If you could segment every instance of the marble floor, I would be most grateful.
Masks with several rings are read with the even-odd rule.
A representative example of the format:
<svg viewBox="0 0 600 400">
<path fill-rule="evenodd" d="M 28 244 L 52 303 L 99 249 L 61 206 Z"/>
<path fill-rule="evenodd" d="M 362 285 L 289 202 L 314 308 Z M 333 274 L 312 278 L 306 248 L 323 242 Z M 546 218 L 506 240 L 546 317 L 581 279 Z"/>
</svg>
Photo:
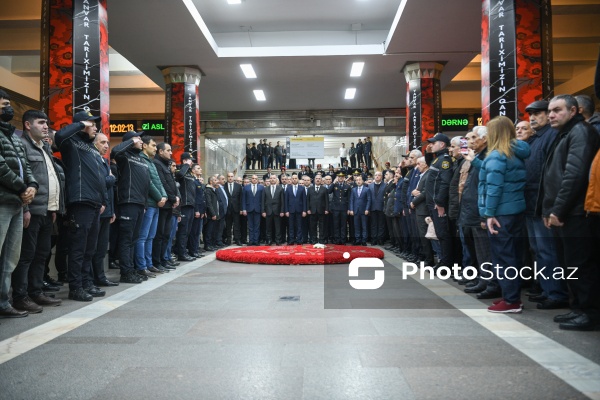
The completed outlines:
<svg viewBox="0 0 600 400">
<path fill-rule="evenodd" d="M 45 309 L 43 313 L 13 320 L 0 320 L 0 399 L 17 399 L 405 399 L 600 399 L 600 332 L 567 332 L 559 330 L 551 318 L 562 311 L 541 311 L 528 301 L 522 315 L 488 314 L 486 302 L 476 300 L 453 282 L 415 278 L 401 279 L 402 261 L 388 252 L 384 261 L 387 280 L 382 288 L 366 294 L 348 290 L 347 266 L 279 266 L 231 264 L 215 260 L 214 254 L 182 266 L 175 271 L 139 285 L 122 285 L 107 290 L 107 296 L 86 304 L 65 300 L 62 306 Z M 56 295 L 66 300 L 66 288 Z"/>
</svg>

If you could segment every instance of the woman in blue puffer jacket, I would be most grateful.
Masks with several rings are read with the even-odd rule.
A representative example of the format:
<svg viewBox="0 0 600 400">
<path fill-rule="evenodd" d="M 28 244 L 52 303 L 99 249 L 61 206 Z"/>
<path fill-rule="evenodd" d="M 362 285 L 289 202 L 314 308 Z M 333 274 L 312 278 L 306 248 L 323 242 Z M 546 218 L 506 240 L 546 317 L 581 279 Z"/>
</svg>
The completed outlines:
<svg viewBox="0 0 600 400">
<path fill-rule="evenodd" d="M 525 200 L 524 191 L 526 180 L 526 171 L 524 161 L 530 154 L 529 144 L 516 139 L 516 132 L 512 122 L 508 117 L 498 116 L 487 124 L 488 153 L 480 168 L 478 190 L 480 215 L 487 219 L 488 233 L 490 240 L 492 266 L 483 269 L 496 273 L 502 290 L 502 298 L 487 309 L 491 312 L 510 313 L 518 313 L 522 311 L 522 304 L 520 300 L 520 287 L 519 274 L 524 247 L 523 230 L 525 223 Z"/>
</svg>

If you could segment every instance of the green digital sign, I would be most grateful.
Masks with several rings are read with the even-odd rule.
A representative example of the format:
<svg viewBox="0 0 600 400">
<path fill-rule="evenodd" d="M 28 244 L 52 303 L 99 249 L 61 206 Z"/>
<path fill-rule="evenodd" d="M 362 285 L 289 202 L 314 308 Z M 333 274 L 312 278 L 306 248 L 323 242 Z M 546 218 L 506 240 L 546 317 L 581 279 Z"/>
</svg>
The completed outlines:
<svg viewBox="0 0 600 400">
<path fill-rule="evenodd" d="M 154 136 L 165 136 L 165 120 L 146 120 L 142 121 L 141 128 L 145 133 Z"/>
<path fill-rule="evenodd" d="M 468 114 L 458 114 L 454 115 L 442 115 L 442 130 L 447 131 L 464 131 L 468 130 L 469 122 Z"/>
</svg>

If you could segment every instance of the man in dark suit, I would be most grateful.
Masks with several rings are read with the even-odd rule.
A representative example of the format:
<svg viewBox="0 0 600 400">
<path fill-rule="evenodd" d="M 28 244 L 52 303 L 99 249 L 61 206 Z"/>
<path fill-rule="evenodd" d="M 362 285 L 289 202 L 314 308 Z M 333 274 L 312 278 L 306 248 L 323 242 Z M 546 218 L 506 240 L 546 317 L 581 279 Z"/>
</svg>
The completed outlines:
<svg viewBox="0 0 600 400">
<path fill-rule="evenodd" d="M 372 200 L 371 192 L 369 188 L 363 185 L 363 181 L 362 176 L 358 175 L 355 177 L 356 187 L 352 189 L 350 197 L 350 203 L 349 205 L 350 215 L 354 217 L 355 243 L 357 245 L 361 245 L 366 246 L 368 233 L 367 224 L 367 220 L 371 206 Z"/>
<path fill-rule="evenodd" d="M 302 219 L 301 232 L 302 230 L 302 243 L 305 244 L 309 243 L 313 241 L 312 233 L 310 229 L 310 219 L 308 215 Z M 308 175 L 304 175 L 301 181 L 301 185 L 305 193 L 306 197 L 308 197 L 308 190 L 312 185 L 312 178 Z M 306 209 L 308 211 L 308 203 Z"/>
<path fill-rule="evenodd" d="M 292 174 L 292 184 L 288 185 L 284 195 L 284 210 L 287 217 L 289 217 L 289 230 L 288 245 L 298 244 L 302 244 L 302 231 L 301 227 L 302 223 L 302 218 L 306 216 L 306 195 L 304 187 L 298 184 L 298 174 Z"/>
<path fill-rule="evenodd" d="M 310 227 L 312 242 L 312 244 L 319 243 L 324 243 L 325 239 L 325 217 L 329 212 L 329 197 L 326 188 L 320 184 L 323 182 L 320 174 L 315 177 L 315 185 L 308 188 L 307 197 L 307 212 L 310 216 Z"/>
<path fill-rule="evenodd" d="M 216 240 L 215 236 L 218 229 L 219 221 L 219 206 L 218 197 L 214 187 L 216 178 L 212 176 L 208 179 L 208 183 L 205 188 L 206 206 L 206 234 L 204 240 L 204 249 L 207 251 L 212 251 L 216 250 Z"/>
<path fill-rule="evenodd" d="M 247 216 L 248 220 L 249 240 L 249 245 L 259 246 L 260 230 L 260 220 L 262 208 L 262 202 L 264 186 L 258 184 L 258 179 L 257 175 L 252 175 L 251 184 L 244 187 L 242 194 L 242 203 L 243 215 Z"/>
<path fill-rule="evenodd" d="M 374 178 L 374 182 L 369 185 L 372 197 L 370 212 L 371 226 L 371 237 L 373 245 L 378 245 L 383 243 L 384 227 L 385 223 L 384 206 L 384 201 L 385 185 L 382 181 L 382 172 L 376 171 Z"/>
<path fill-rule="evenodd" d="M 283 243 L 288 241 L 288 217 L 285 216 L 284 208 L 285 204 L 285 195 L 287 187 L 290 185 L 291 179 L 288 175 L 284 173 L 280 177 L 279 179 L 281 183 L 282 193 L 283 198 L 282 209 L 283 215 L 280 219 L 281 231 L 281 238 Z"/>
<path fill-rule="evenodd" d="M 364 143 L 363 151 L 364 153 L 364 158 L 366 166 L 370 169 L 371 168 L 372 152 L 372 144 L 371 139 L 370 137 L 366 137 Z"/>
<path fill-rule="evenodd" d="M 226 216 L 226 223 L 224 243 L 228 245 L 231 244 L 232 230 L 233 228 L 233 238 L 236 245 L 241 246 L 240 218 L 242 207 L 242 186 L 234 182 L 234 174 L 230 171 L 227 175 L 227 182 L 225 185 L 225 191 L 228 197 L 228 206 Z"/>
<path fill-rule="evenodd" d="M 417 167 L 421 173 L 416 188 L 412 191 L 411 195 L 414 196 L 410 204 L 411 209 L 415 211 L 420 240 L 421 242 L 421 250 L 424 256 L 425 265 L 430 266 L 434 265 L 433 251 L 429 239 L 425 238 L 427 232 L 428 226 L 424 219 L 431 215 L 426 204 L 426 196 L 425 189 L 429 173 L 429 168 L 423 156 L 417 159 Z"/>
<path fill-rule="evenodd" d="M 217 192 L 220 209 L 219 210 L 219 224 L 218 231 L 216 236 L 217 240 L 217 247 L 225 247 L 224 241 L 226 224 L 226 216 L 229 205 L 229 201 L 228 196 L 225 190 L 226 179 L 224 175 L 219 175 L 217 179 L 217 183 L 216 192 Z"/>
<path fill-rule="evenodd" d="M 283 188 L 277 184 L 278 179 L 274 174 L 270 178 L 270 186 L 263 191 L 262 210 L 262 215 L 266 220 L 265 229 L 266 227 L 266 236 L 267 244 L 272 246 L 273 240 L 272 233 L 275 228 L 275 242 L 278 246 L 282 244 L 281 233 L 281 218 L 284 214 L 283 209 L 284 202 L 283 197 Z"/>
</svg>

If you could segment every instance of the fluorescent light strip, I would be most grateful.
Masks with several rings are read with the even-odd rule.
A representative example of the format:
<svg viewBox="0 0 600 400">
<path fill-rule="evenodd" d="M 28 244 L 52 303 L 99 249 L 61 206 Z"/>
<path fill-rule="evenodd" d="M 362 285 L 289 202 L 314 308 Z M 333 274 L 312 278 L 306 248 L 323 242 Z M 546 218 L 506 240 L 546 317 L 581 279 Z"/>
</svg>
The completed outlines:
<svg viewBox="0 0 600 400">
<path fill-rule="evenodd" d="M 241 4 L 242 1 L 240 0 L 227 0 L 227 3 L 230 4 Z"/>
<path fill-rule="evenodd" d="M 362 74 L 363 69 L 364 65 L 364 62 L 354 62 L 352 65 L 351 71 L 350 74 L 351 77 L 360 77 Z"/>
<path fill-rule="evenodd" d="M 345 94 L 345 99 L 348 100 L 354 99 L 356 91 L 356 88 L 347 88 Z"/>
<path fill-rule="evenodd" d="M 253 92 L 255 96 L 257 101 L 266 101 L 266 98 L 264 93 L 263 90 L 254 90 Z"/>
<path fill-rule="evenodd" d="M 257 78 L 257 76 L 251 64 L 240 64 L 240 66 L 246 78 L 250 79 Z"/>
</svg>

